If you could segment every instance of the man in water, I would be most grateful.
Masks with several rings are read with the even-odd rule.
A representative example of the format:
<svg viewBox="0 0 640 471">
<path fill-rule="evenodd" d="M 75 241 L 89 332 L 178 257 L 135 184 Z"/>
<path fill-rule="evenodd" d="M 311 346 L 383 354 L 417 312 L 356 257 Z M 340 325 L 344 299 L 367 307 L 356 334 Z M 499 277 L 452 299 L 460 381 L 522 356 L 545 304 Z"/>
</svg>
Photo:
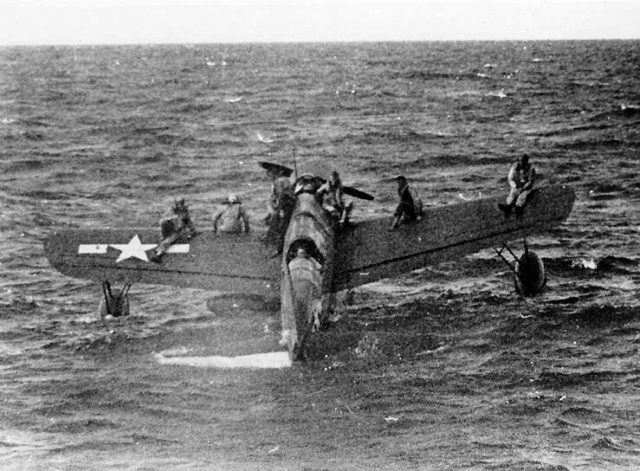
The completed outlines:
<svg viewBox="0 0 640 471">
<path fill-rule="evenodd" d="M 330 174 L 328 180 L 317 190 L 317 194 L 322 204 L 322 207 L 341 225 L 346 223 L 353 206 L 352 201 L 345 205 L 343 197 L 344 191 L 342 183 L 339 174 L 335 169 Z"/>
<path fill-rule="evenodd" d="M 150 258 L 152 261 L 159 262 L 169 246 L 178 240 L 184 238 L 190 239 L 197 232 L 190 217 L 189 210 L 184 199 L 178 199 L 174 204 L 168 214 L 162 218 L 160 224 L 163 240 L 156 248 L 154 253 L 152 253 Z"/>
<path fill-rule="evenodd" d="M 394 218 L 391 229 L 399 228 L 400 222 L 410 223 L 421 219 L 423 212 L 423 204 L 416 190 L 415 190 L 409 186 L 406 177 L 401 175 L 396 178 L 398 186 L 399 203 L 394 213 Z"/>
<path fill-rule="evenodd" d="M 512 210 L 518 215 L 522 214 L 525 205 L 532 191 L 535 177 L 535 170 L 529 162 L 529 155 L 523 154 L 517 161 L 512 164 L 508 176 L 508 180 L 511 190 L 506 200 L 506 204 L 499 204 L 499 208 L 506 214 L 510 214 Z"/>
<path fill-rule="evenodd" d="M 230 194 L 225 205 L 216 211 L 216 212 L 213 216 L 213 231 L 216 232 L 234 233 L 249 232 L 249 219 L 240 201 L 235 194 Z"/>
</svg>

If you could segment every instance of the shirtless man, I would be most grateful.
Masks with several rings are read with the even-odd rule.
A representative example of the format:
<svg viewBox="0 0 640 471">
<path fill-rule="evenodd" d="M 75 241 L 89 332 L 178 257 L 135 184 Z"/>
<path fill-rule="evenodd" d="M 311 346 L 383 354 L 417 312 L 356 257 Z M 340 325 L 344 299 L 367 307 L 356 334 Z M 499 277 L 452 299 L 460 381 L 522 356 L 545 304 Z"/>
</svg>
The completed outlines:
<svg viewBox="0 0 640 471">
<path fill-rule="evenodd" d="M 351 211 L 353 206 L 352 202 L 345 204 L 343 197 L 344 191 L 342 183 L 338 172 L 334 169 L 330 174 L 328 179 L 317 191 L 318 196 L 324 209 L 336 220 L 341 224 L 345 224 Z"/>
<path fill-rule="evenodd" d="M 160 262 L 162 256 L 171 244 L 182 238 L 190 238 L 195 235 L 196 231 L 190 216 L 189 210 L 184 199 L 179 199 L 173 205 L 169 214 L 162 218 L 160 224 L 163 240 L 156 248 L 154 253 L 152 253 L 150 259 L 155 262 Z"/>
</svg>

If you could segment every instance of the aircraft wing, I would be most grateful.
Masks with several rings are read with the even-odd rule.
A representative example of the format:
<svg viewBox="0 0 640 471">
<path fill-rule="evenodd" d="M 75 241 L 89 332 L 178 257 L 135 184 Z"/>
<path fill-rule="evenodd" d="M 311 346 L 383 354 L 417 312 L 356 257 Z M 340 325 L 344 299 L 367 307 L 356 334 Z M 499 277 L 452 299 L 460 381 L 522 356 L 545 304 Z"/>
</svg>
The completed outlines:
<svg viewBox="0 0 640 471">
<path fill-rule="evenodd" d="M 490 247 L 500 247 L 504 242 L 547 230 L 565 220 L 571 211 L 575 197 L 573 188 L 557 185 L 537 189 L 532 195 L 522 216 L 505 216 L 496 204 L 504 202 L 505 196 L 481 199 L 426 209 L 421 221 L 401 226 L 393 231 L 389 231 L 392 221 L 392 217 L 359 222 L 339 234 L 337 243 L 333 290 L 338 291 L 361 285 L 481 250 Z"/>
<path fill-rule="evenodd" d="M 45 252 L 52 266 L 64 274 L 72 277 L 138 283 L 164 284 L 184 287 L 257 294 L 271 294 L 278 289 L 281 257 L 271 257 L 273 249 L 269 250 L 256 234 L 215 234 L 211 232 L 203 232 L 190 239 L 172 245 L 159 263 L 148 260 L 152 250 L 161 240 L 159 230 L 150 228 L 143 229 L 87 230 L 82 229 L 65 231 L 52 234 L 45 241 Z"/>
</svg>

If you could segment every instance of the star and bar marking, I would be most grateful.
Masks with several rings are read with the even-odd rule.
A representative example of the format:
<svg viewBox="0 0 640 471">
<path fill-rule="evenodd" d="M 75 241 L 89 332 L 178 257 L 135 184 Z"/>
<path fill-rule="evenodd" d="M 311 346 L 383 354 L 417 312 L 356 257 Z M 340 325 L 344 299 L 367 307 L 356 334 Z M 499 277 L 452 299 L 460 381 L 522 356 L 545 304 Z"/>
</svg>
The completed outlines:
<svg viewBox="0 0 640 471">
<path fill-rule="evenodd" d="M 137 234 L 126 244 L 80 244 L 78 248 L 78 254 L 106 254 L 109 246 L 121 252 L 115 263 L 131 258 L 135 258 L 149 263 L 149 260 L 146 251 L 156 248 L 158 244 L 143 244 Z M 190 248 L 190 244 L 174 244 L 167 248 L 166 253 L 188 253 Z"/>
</svg>

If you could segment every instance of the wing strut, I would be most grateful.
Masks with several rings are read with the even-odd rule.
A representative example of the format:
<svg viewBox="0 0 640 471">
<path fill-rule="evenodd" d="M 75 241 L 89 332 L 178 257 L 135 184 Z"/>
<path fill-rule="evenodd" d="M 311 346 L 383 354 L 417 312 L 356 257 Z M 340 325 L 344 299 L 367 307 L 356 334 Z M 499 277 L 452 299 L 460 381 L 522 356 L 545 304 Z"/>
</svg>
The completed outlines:
<svg viewBox="0 0 640 471">
<path fill-rule="evenodd" d="M 523 296 L 533 296 L 539 293 L 543 289 L 547 282 L 546 272 L 541 258 L 532 251 L 529 250 L 526 239 L 523 239 L 524 253 L 518 258 L 505 242 L 500 250 L 493 248 L 498 256 L 508 265 L 509 269 L 513 272 L 516 290 L 517 293 Z M 503 250 L 507 250 L 514 259 L 513 265 L 503 254 Z"/>
<path fill-rule="evenodd" d="M 494 250 L 501 259 L 506 263 L 509 268 L 516 276 L 519 274 L 512 264 L 503 254 L 506 249 L 516 262 L 518 258 L 505 242 L 500 250 L 494 248 Z M 524 240 L 525 251 L 527 251 L 527 247 L 526 240 Z"/>
</svg>

